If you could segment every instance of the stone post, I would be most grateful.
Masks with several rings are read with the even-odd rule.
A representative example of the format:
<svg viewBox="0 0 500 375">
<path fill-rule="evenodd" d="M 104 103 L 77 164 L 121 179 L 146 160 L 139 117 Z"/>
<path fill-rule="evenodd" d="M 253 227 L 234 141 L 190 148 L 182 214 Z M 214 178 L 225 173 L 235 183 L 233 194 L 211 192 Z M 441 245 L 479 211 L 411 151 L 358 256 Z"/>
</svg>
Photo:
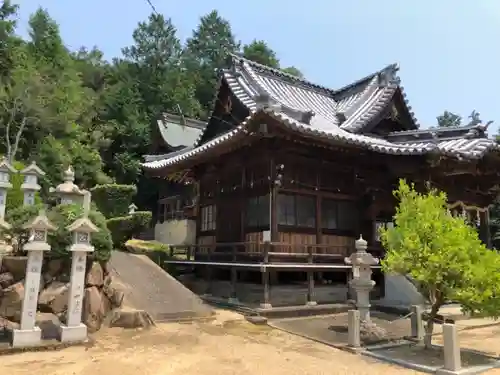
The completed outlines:
<svg viewBox="0 0 500 375">
<path fill-rule="evenodd" d="M 60 341 L 65 342 L 71 342 L 84 341 L 87 337 L 87 327 L 81 322 L 82 310 L 85 282 L 85 271 L 87 254 L 93 252 L 94 248 L 91 244 L 91 234 L 100 231 L 87 217 L 90 210 L 90 192 L 85 191 L 83 203 L 84 213 L 82 217 L 76 220 L 66 228 L 73 234 L 73 243 L 68 249 L 72 254 L 72 259 L 68 308 L 66 316 L 66 325 L 60 325 Z"/>
<path fill-rule="evenodd" d="M 443 339 L 444 361 L 444 367 L 437 370 L 436 374 L 457 374 L 461 369 L 461 363 L 460 348 L 458 340 L 457 329 L 455 324 L 450 324 L 446 323 L 442 325 L 443 331 Z"/>
<path fill-rule="evenodd" d="M 348 345 L 354 348 L 358 348 L 361 346 L 360 331 L 360 312 L 357 310 L 348 310 Z"/>
<path fill-rule="evenodd" d="M 379 263 L 379 259 L 375 258 L 371 254 L 366 252 L 367 246 L 367 242 L 361 237 L 355 242 L 356 252 L 345 258 L 345 263 L 352 265 L 352 271 L 353 277 L 350 284 L 356 296 L 356 306 L 360 313 L 360 322 L 370 322 L 370 301 L 369 294 L 376 283 L 371 278 L 371 266 L 375 265 Z"/>
<path fill-rule="evenodd" d="M 24 297 L 22 305 L 21 320 L 20 329 L 13 329 L 12 343 L 13 347 L 24 347 L 38 345 L 41 340 L 41 332 L 40 328 L 35 326 L 36 318 L 38 297 L 41 277 L 41 271 L 43 260 L 43 252 L 49 251 L 51 247 L 47 242 L 47 233 L 57 229 L 47 218 L 44 211 L 42 209 L 37 217 L 23 227 L 28 230 L 30 235 L 29 240 L 23 249 L 28 252 L 28 257 L 25 281 L 24 284 Z"/>
<path fill-rule="evenodd" d="M 411 322 L 411 337 L 416 339 L 419 341 L 423 340 L 425 334 L 424 330 L 423 321 L 423 307 L 419 305 L 413 305 L 411 309 L 412 314 L 410 318 Z"/>
<path fill-rule="evenodd" d="M 45 172 L 38 167 L 34 161 L 29 166 L 20 171 L 24 178 L 23 183 L 21 186 L 21 190 L 23 190 L 24 196 L 24 200 L 23 202 L 25 206 L 31 205 L 35 205 L 35 195 L 41 188 L 38 182 L 38 178 L 44 176 Z"/>
</svg>

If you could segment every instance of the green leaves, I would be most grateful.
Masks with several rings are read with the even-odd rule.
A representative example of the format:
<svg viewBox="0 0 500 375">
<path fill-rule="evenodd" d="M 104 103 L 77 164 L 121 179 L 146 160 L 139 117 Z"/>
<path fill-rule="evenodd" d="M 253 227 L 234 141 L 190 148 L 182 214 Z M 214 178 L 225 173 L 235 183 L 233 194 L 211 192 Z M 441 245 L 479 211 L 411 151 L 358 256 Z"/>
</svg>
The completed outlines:
<svg viewBox="0 0 500 375">
<path fill-rule="evenodd" d="M 500 255 L 495 251 L 487 249 L 479 239 L 476 230 L 465 223 L 464 218 L 451 216 L 446 209 L 447 195 L 431 188 L 427 193 L 418 193 L 414 187 L 402 180 L 394 193 L 400 202 L 394 217 L 395 228 L 381 229 L 382 242 L 387 251 L 386 256 L 382 263 L 385 272 L 411 275 L 428 295 L 429 299 L 435 304 L 441 304 L 447 300 L 453 300 L 461 303 L 467 309 L 477 312 L 483 312 L 498 316 L 500 304 L 493 296 L 500 295 Z"/>
</svg>

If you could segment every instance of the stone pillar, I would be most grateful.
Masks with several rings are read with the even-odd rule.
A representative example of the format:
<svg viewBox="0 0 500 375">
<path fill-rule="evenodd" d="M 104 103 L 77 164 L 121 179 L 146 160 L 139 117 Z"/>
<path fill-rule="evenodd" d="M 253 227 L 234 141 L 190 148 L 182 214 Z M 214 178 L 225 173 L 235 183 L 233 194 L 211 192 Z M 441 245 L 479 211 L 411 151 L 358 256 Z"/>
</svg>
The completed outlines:
<svg viewBox="0 0 500 375">
<path fill-rule="evenodd" d="M 350 347 L 357 348 L 361 346 L 360 331 L 360 312 L 357 310 L 348 310 L 348 344 Z"/>
<path fill-rule="evenodd" d="M 10 182 L 10 174 L 17 173 L 17 170 L 9 164 L 5 157 L 0 163 L 0 232 L 10 229 L 12 227 L 5 220 L 5 211 L 6 207 L 7 191 L 13 186 Z M 12 246 L 6 243 L 3 235 L 0 235 L 0 252 L 12 252 Z"/>
<path fill-rule="evenodd" d="M 455 324 L 450 324 L 446 323 L 442 325 L 443 331 L 443 338 L 444 362 L 444 366 L 442 369 L 438 369 L 436 373 L 439 374 L 454 374 L 458 373 L 461 369 L 461 365 L 460 348 L 458 340 L 457 329 Z"/>
<path fill-rule="evenodd" d="M 91 244 L 91 234 L 100 231 L 87 217 L 90 210 L 90 192 L 85 191 L 83 204 L 84 208 L 84 213 L 82 217 L 76 220 L 66 228 L 73 234 L 73 243 L 68 249 L 72 254 L 72 260 L 69 297 L 66 324 L 60 326 L 60 341 L 65 342 L 73 342 L 84 341 L 87 337 L 87 328 L 81 321 L 85 282 L 85 271 L 87 254 L 93 252 L 94 248 Z"/>
<path fill-rule="evenodd" d="M 38 167 L 34 161 L 29 166 L 24 169 L 20 171 L 24 178 L 21 188 L 24 194 L 24 199 L 23 204 L 26 206 L 35 204 L 35 194 L 42 188 L 38 183 L 38 178 L 44 176 L 45 172 Z"/>
<path fill-rule="evenodd" d="M 13 329 L 12 343 L 13 347 L 18 347 L 37 346 L 41 341 L 41 332 L 40 328 L 35 326 L 39 291 L 41 276 L 41 270 L 43 262 L 43 252 L 49 251 L 51 247 L 47 242 L 47 232 L 57 229 L 48 219 L 42 209 L 37 217 L 23 228 L 29 230 L 30 237 L 28 243 L 24 246 L 24 250 L 28 252 L 28 258 L 24 288 L 25 291 L 22 306 L 21 320 L 20 329 Z"/>
<path fill-rule="evenodd" d="M 423 340 L 423 339 L 425 335 L 423 323 L 423 307 L 419 305 L 414 305 L 411 309 L 412 314 L 410 318 L 411 322 L 411 337 L 416 339 L 419 341 Z"/>
<path fill-rule="evenodd" d="M 345 263 L 352 265 L 352 273 L 353 277 L 350 284 L 356 296 L 356 306 L 360 313 L 360 318 L 361 322 L 370 322 L 370 301 L 369 294 L 376 283 L 371 278 L 371 266 L 375 265 L 379 263 L 379 259 L 375 258 L 369 253 L 366 252 L 367 246 L 367 242 L 361 237 L 355 242 L 356 252 L 345 258 Z"/>
</svg>

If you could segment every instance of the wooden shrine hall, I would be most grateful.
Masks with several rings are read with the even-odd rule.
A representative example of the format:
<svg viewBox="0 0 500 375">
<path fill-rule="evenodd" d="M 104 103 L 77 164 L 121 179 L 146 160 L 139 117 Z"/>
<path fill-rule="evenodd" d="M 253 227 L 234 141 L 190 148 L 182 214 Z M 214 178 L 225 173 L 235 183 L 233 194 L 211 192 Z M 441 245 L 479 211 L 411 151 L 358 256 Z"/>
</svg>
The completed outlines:
<svg viewBox="0 0 500 375">
<path fill-rule="evenodd" d="M 423 188 L 429 184 L 448 193 L 450 208 L 470 217 L 471 224 L 477 225 L 482 239 L 488 241 L 488 207 L 496 196 L 500 159 L 496 142 L 487 137 L 487 126 L 451 127 L 420 130 L 397 74 L 398 66 L 392 65 L 339 89 L 330 89 L 233 55 L 231 68 L 220 72 L 220 83 L 212 116 L 195 141 L 172 153 L 148 158 L 143 166 L 148 175 L 193 187 L 194 207 L 190 212 L 195 225 L 190 262 L 212 269 L 228 267 L 232 279 L 251 279 L 251 271 L 265 274 L 264 285 L 269 272 L 276 283 L 296 272 L 309 273 L 309 283 L 329 277 L 331 283 L 346 283 L 344 258 L 354 251 L 354 241 L 361 235 L 368 241 L 370 253 L 383 258 L 378 236 L 378 227 L 391 224 L 396 204 L 392 192 L 402 177 Z"/>
</svg>

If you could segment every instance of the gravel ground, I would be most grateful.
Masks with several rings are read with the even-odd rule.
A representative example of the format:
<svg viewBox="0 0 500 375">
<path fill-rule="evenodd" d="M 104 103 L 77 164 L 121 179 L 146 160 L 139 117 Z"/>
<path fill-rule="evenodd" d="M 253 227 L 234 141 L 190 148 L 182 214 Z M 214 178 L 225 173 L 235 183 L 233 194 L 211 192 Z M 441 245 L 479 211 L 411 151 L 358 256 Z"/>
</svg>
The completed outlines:
<svg viewBox="0 0 500 375">
<path fill-rule="evenodd" d="M 225 311 L 219 311 L 216 322 L 187 324 L 161 324 L 151 330 L 142 332 L 129 330 L 112 329 L 101 332 L 96 336 L 97 342 L 95 346 L 86 350 L 80 347 L 69 348 L 58 352 L 28 353 L 0 357 L 0 372 L 12 375 L 30 374 L 45 375 L 93 375 L 97 374 L 116 375 L 171 375 L 175 374 L 190 375 L 247 375 L 323 375 L 346 374 L 350 375 L 405 374 L 417 374 L 417 372 L 387 365 L 373 361 L 368 358 L 354 355 L 264 326 L 254 326 L 243 320 L 239 315 Z"/>
</svg>

